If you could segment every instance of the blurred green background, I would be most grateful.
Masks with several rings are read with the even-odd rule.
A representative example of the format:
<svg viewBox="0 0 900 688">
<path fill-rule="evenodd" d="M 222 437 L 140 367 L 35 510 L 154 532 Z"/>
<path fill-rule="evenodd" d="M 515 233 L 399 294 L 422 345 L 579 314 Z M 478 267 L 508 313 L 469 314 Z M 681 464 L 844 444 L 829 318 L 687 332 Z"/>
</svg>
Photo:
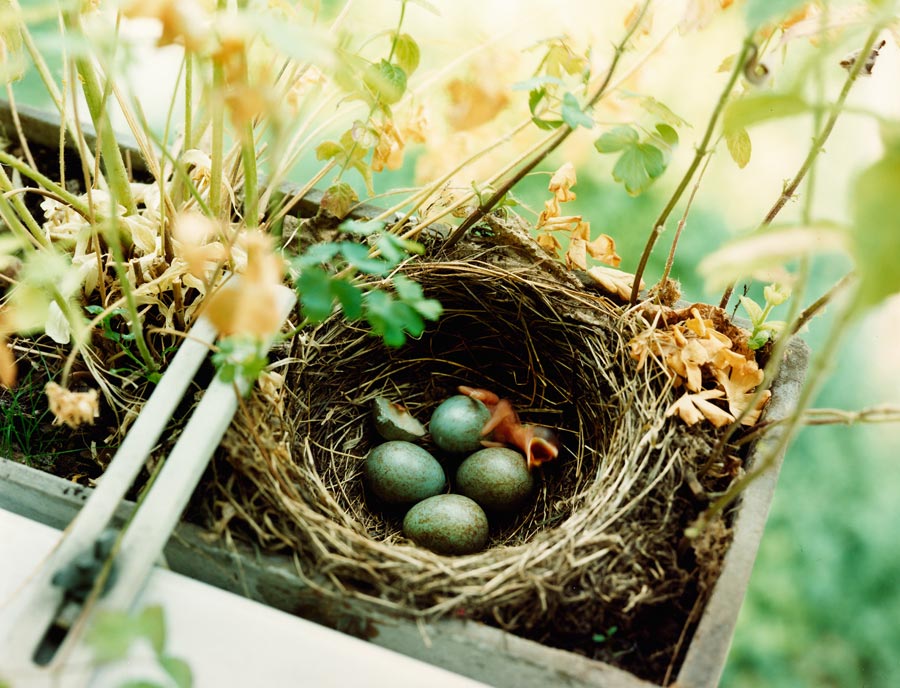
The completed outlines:
<svg viewBox="0 0 900 688">
<path fill-rule="evenodd" d="M 736 688 L 819 686 L 885 688 L 900 686 L 900 474 L 900 433 L 895 426 L 825 427 L 805 428 L 788 452 L 765 535 L 740 619 L 722 685 Z M 594 154 L 586 139 L 572 143 L 545 170 L 574 157 L 580 174 L 572 210 L 585 215 L 595 229 L 614 235 L 626 270 L 633 270 L 648 232 L 705 124 L 705 114 L 723 79 L 715 70 L 720 60 L 734 50 L 741 23 L 735 12 L 708 29 L 702 45 L 676 50 L 665 68 L 646 67 L 644 80 L 626 86 L 646 89 L 696 126 L 683 136 L 682 148 L 669 171 L 650 193 L 633 199 L 609 179 L 610 163 Z M 717 300 L 717 295 L 705 292 L 695 272 L 698 261 L 737 230 L 753 226 L 776 198 L 782 181 L 796 170 L 811 132 L 807 121 L 785 127 L 770 126 L 754 137 L 754 162 L 741 174 L 721 150 L 692 209 L 673 274 L 681 280 L 688 300 Z M 897 357 L 900 304 L 892 303 L 869 315 L 848 338 L 814 406 L 856 409 L 881 403 L 900 404 L 900 364 Z M 593 32 L 599 54 L 621 30 L 621 23 L 603 24 L 607 16 L 621 17 L 629 2 L 599 3 L 603 9 L 585 1 L 550 9 L 547 3 L 462 2 L 452 8 L 440 2 L 444 25 L 411 12 L 412 34 L 431 35 L 436 49 L 459 52 L 453 37 L 476 20 L 488 27 L 502 25 L 507 37 L 524 25 L 535 36 L 547 36 L 556 24 L 544 25 L 548 11 L 570 31 Z M 876 132 L 852 118 L 838 127 L 824 157 L 817 202 L 839 218 L 846 212 L 846 182 L 877 153 Z M 897 46 L 891 44 L 871 81 L 860 86 L 860 104 L 885 95 L 888 115 L 899 114 Z M 818 293 L 847 270 L 846 260 L 819 259 L 811 292 Z M 527 178 L 515 192 L 531 207 L 539 209 L 547 196 L 545 175 Z M 15 87 L 20 101 L 47 107 L 33 73 Z M 827 313 L 803 334 L 815 353 L 830 331 Z M 376 183 L 379 190 L 412 182 L 412 163 L 401 172 L 381 176 Z M 651 281 L 660 274 L 672 229 L 664 235 L 646 275 Z M 365 17 L 375 25 L 391 26 L 397 5 L 383 2 L 378 14 Z M 137 66 L 141 75 L 158 74 L 160 65 L 144 61 Z M 488 36 L 472 29 L 470 40 L 489 40 Z M 517 35 L 515 46 L 528 45 L 528 36 Z M 303 166 L 296 173 L 301 180 L 308 174 Z M 44 45 L 54 45 L 51 30 Z M 412 150 L 410 162 L 422 151 Z"/>
</svg>

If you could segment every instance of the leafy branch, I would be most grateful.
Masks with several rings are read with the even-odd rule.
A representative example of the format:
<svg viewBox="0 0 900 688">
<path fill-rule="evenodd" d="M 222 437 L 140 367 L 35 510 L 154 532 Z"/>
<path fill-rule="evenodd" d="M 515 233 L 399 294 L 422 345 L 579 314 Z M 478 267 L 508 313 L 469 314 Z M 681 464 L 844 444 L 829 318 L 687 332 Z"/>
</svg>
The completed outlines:
<svg viewBox="0 0 900 688">
<path fill-rule="evenodd" d="M 666 222 L 685 191 L 707 152 L 708 147 L 721 114 L 739 77 L 752 57 L 756 55 L 756 47 L 749 35 L 744 41 L 741 52 L 735 61 L 729 78 L 715 106 L 706 129 L 692 161 L 672 195 L 656 220 L 654 224 L 636 270 L 630 300 L 632 306 L 636 304 L 640 289 L 641 279 L 655 244 L 665 227 Z"/>
<path fill-rule="evenodd" d="M 455 228 L 443 245 L 444 251 L 452 248 L 465 234 L 471 228 L 504 199 L 509 192 L 528 174 L 562 144 L 575 129 L 572 124 L 577 126 L 578 122 L 573 120 L 571 124 L 565 121 L 561 124 L 545 143 L 516 173 L 500 186 L 489 198 L 484 201 Z M 629 26 L 623 38 L 615 48 L 611 62 L 601 83 L 579 111 L 584 112 L 594 106 L 605 94 L 623 54 L 630 40 L 640 26 L 652 0 L 645 0 L 636 18 Z"/>
<path fill-rule="evenodd" d="M 815 137 L 806 157 L 797 172 L 788 184 L 786 184 L 781 194 L 765 216 L 758 229 L 765 227 L 771 224 L 788 201 L 792 198 L 824 148 L 825 144 L 830 136 L 839 117 L 843 111 L 846 100 L 852 88 L 860 74 L 867 60 L 857 59 L 850 69 L 838 97 L 831 106 L 829 115 L 821 129 Z M 876 41 L 881 30 L 879 25 L 868 36 L 859 55 L 869 55 Z M 720 300 L 720 307 L 726 308 L 735 288 L 733 284 L 726 288 Z"/>
</svg>

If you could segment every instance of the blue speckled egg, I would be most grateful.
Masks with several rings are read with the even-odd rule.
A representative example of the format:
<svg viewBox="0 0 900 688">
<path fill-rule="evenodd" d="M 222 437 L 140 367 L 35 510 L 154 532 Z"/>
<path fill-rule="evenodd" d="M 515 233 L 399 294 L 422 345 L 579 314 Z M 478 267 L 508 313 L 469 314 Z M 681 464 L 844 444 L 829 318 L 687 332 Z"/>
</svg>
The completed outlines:
<svg viewBox="0 0 900 688">
<path fill-rule="evenodd" d="M 412 443 L 398 440 L 386 442 L 375 447 L 369 453 L 365 462 L 364 472 L 368 484 L 374 494 L 386 502 L 397 504 L 408 504 L 417 502 L 442 492 L 447 482 L 442 466 L 428 451 Z"/>
<path fill-rule="evenodd" d="M 456 494 L 441 494 L 424 500 L 411 507 L 403 521 L 403 533 L 418 545 L 440 554 L 451 555 L 459 555 L 477 552 L 484 548 L 488 539 L 488 522 L 485 513 L 477 503 L 467 497 Z"/>
<path fill-rule="evenodd" d="M 511 511 L 521 506 L 532 492 L 534 482 L 532 474 L 528 469 L 525 457 L 520 453 L 509 448 L 492 447 L 482 449 L 468 456 L 458 468 L 456 476 L 456 487 L 460 493 L 472 499 L 485 509 L 495 511 Z"/>
<path fill-rule="evenodd" d="M 444 451 L 453 454 L 463 454 L 481 449 L 482 429 L 490 417 L 490 411 L 482 402 L 465 395 L 455 395 L 442 402 L 433 412 L 429 425 L 429 430 L 436 445 Z"/>
</svg>

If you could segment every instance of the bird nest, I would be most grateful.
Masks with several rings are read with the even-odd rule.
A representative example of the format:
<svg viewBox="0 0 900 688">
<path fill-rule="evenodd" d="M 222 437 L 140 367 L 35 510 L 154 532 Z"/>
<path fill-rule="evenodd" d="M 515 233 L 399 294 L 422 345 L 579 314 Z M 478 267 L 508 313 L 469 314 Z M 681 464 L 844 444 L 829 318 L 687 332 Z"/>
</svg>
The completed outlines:
<svg viewBox="0 0 900 688">
<path fill-rule="evenodd" d="M 427 619 L 449 615 L 482 620 L 518 634 L 604 658 L 601 652 L 648 642 L 642 653 L 663 653 L 666 667 L 689 616 L 717 573 L 723 547 L 689 545 L 682 534 L 700 510 L 685 481 L 708 457 L 713 438 L 664 415 L 672 383 L 657 365 L 637 369 L 627 343 L 648 324 L 599 292 L 582 289 L 576 279 L 539 266 L 523 251 L 494 243 L 464 247 L 448 260 L 411 262 L 404 271 L 443 304 L 444 314 L 422 336 L 398 349 L 389 348 L 361 327 L 336 317 L 298 336 L 288 363 L 283 392 L 276 403 L 262 394 L 248 404 L 225 441 L 227 463 L 218 462 L 220 528 L 240 524 L 268 549 L 294 552 L 299 574 L 323 595 L 362 603 L 401 616 Z M 524 421 L 557 429 L 562 445 L 558 459 L 537 469 L 537 489 L 530 503 L 504 521 L 493 523 L 488 548 L 471 556 L 441 556 L 413 544 L 402 535 L 402 512 L 386 511 L 368 495 L 361 474 L 367 451 L 379 441 L 370 422 L 372 400 L 379 395 L 401 403 L 422 421 L 461 384 L 489 389 L 512 401 Z M 615 625 L 625 644 L 598 644 L 597 637 Z M 653 630 L 641 637 L 636 625 L 650 622 Z"/>
</svg>

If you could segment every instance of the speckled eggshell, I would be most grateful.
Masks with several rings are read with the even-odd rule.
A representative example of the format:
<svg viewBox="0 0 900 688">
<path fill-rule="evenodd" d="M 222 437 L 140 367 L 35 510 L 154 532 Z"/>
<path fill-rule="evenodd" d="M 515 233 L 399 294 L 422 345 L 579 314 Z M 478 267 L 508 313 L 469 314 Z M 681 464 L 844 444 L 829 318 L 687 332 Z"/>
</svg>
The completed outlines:
<svg viewBox="0 0 900 688">
<path fill-rule="evenodd" d="M 487 510 L 501 512 L 514 510 L 522 505 L 532 492 L 534 483 L 533 477 L 527 466 L 525 457 L 520 453 L 508 448 L 483 448 L 464 460 L 457 470 L 456 479 L 456 488 L 458 492 L 472 499 Z"/>
<path fill-rule="evenodd" d="M 482 429 L 490 417 L 490 411 L 482 402 L 465 395 L 455 395 L 442 402 L 433 412 L 429 425 L 429 430 L 433 440 L 440 449 L 451 454 L 463 454 L 481 449 Z"/>
<path fill-rule="evenodd" d="M 401 504 L 408 504 L 417 502 L 442 492 L 447 482 L 442 466 L 428 451 L 409 442 L 399 440 L 386 442 L 375 447 L 369 453 L 365 462 L 364 471 L 367 483 L 376 496 L 388 503 Z"/>
<path fill-rule="evenodd" d="M 441 494 L 424 500 L 414 505 L 407 513 L 403 522 L 403 533 L 418 545 L 440 554 L 451 555 L 460 555 L 474 553 L 483 549 L 487 542 L 489 529 L 487 517 L 482 508 L 475 502 L 467 497 L 456 494 Z"/>
<path fill-rule="evenodd" d="M 385 440 L 401 440 L 413 442 L 425 435 L 425 427 L 404 409 L 382 397 L 374 397 L 372 404 L 373 422 L 377 433 Z"/>
</svg>

